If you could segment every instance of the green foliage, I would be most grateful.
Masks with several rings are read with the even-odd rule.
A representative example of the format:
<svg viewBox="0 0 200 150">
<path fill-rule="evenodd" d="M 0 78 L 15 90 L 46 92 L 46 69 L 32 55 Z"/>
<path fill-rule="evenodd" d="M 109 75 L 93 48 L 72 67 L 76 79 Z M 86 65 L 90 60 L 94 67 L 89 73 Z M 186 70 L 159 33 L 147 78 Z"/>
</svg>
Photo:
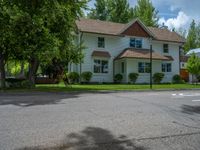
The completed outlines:
<svg viewBox="0 0 200 150">
<path fill-rule="evenodd" d="M 161 83 L 161 82 L 164 77 L 164 73 L 156 73 L 153 75 L 153 79 L 154 83 L 159 83 L 157 84 Z"/>
<path fill-rule="evenodd" d="M 177 74 L 176 76 L 175 74 L 172 78 L 172 82 L 176 84 L 184 83 L 184 82 L 181 78 L 181 76 Z"/>
<path fill-rule="evenodd" d="M 116 74 L 114 77 L 114 82 L 118 83 L 122 83 L 121 82 L 123 78 L 123 75 L 119 74 Z"/>
<path fill-rule="evenodd" d="M 197 37 L 196 30 L 197 32 L 196 25 L 196 24 L 194 20 L 193 20 L 191 24 L 190 25 L 190 26 L 187 37 L 186 42 L 184 46 L 185 53 L 186 52 L 187 52 L 191 49 L 197 48 Z"/>
<path fill-rule="evenodd" d="M 159 27 L 158 26 L 158 22 L 159 18 L 158 16 L 158 12 L 155 8 L 150 0 L 138 0 L 136 5 L 134 9 L 132 11 L 133 18 L 138 18 L 147 26 Z"/>
<path fill-rule="evenodd" d="M 193 75 L 197 76 L 200 75 L 200 58 L 193 53 L 188 60 L 186 68 L 187 68 L 188 72 L 192 74 Z"/>
<path fill-rule="evenodd" d="M 121 23 L 127 23 L 132 19 L 130 14 L 132 9 L 131 9 L 129 5 L 128 0 L 96 0 L 95 7 L 95 8 L 91 10 L 91 11 L 88 15 L 89 18 L 95 19 L 104 20 Z"/>
<path fill-rule="evenodd" d="M 6 81 L 8 85 L 9 88 L 30 88 L 31 86 L 31 85 L 30 81 L 26 80 L 27 79 L 13 78 L 7 78 Z"/>
<path fill-rule="evenodd" d="M 91 10 L 91 11 L 88 15 L 89 18 L 95 19 L 104 20 L 121 23 L 127 23 L 132 20 L 132 19 L 137 18 L 141 19 L 144 23 L 145 25 L 150 26 L 158 26 L 158 10 L 157 12 L 150 0 L 139 0 L 137 1 L 137 5 L 133 8 L 129 6 L 129 4 L 128 0 L 96 0 L 95 7 L 95 8 Z"/>
<path fill-rule="evenodd" d="M 79 74 L 76 72 L 71 72 L 67 74 L 68 81 L 71 83 L 78 83 L 79 79 Z"/>
<path fill-rule="evenodd" d="M 84 82 L 90 82 L 91 79 L 93 74 L 91 73 L 93 72 L 86 71 L 88 72 L 84 72 L 81 74 L 81 78 L 82 78 Z"/>
<path fill-rule="evenodd" d="M 96 0 L 96 3 L 94 4 L 95 8 L 93 9 L 91 9 L 91 11 L 88 15 L 89 18 L 94 19 L 104 20 L 108 20 L 109 13 L 108 8 L 109 10 L 108 6 L 109 0 Z"/>
<path fill-rule="evenodd" d="M 122 23 L 127 23 L 133 18 L 129 18 L 131 17 L 130 14 L 130 9 L 131 11 L 128 0 L 113 0 L 115 1 L 111 1 L 110 4 L 111 9 L 110 13 L 110 17 L 109 20 L 113 22 Z"/>
<path fill-rule="evenodd" d="M 132 83 L 135 83 L 139 75 L 138 73 L 130 73 L 129 76 L 129 78 Z"/>
</svg>

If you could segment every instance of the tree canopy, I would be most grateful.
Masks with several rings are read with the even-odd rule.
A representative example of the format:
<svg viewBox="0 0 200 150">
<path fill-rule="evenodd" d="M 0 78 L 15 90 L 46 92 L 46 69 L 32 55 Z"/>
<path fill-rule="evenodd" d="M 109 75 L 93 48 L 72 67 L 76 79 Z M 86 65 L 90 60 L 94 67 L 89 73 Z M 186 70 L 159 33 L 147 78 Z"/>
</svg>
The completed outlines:
<svg viewBox="0 0 200 150">
<path fill-rule="evenodd" d="M 137 1 L 137 5 L 134 8 L 130 6 L 128 0 L 96 0 L 96 2 L 93 9 L 88 13 L 88 17 L 94 19 L 105 20 L 120 23 L 127 23 L 132 20 L 136 18 L 138 18 L 143 21 L 144 24 L 148 26 L 158 26 L 158 21 L 159 17 L 158 16 L 158 12 L 153 5 L 150 0 L 139 0 Z"/>
<path fill-rule="evenodd" d="M 29 69 L 28 78 L 34 86 L 35 78 L 39 64 L 44 62 L 46 63 L 50 62 L 55 58 L 70 61 L 74 61 L 68 59 L 75 59 L 72 54 L 76 53 L 78 48 L 75 45 L 76 36 L 75 35 L 76 29 L 75 22 L 83 13 L 82 9 L 86 8 L 87 0 L 81 0 L 77 1 L 71 0 L 66 1 L 64 0 L 29 0 L 31 1 L 23 0 L 14 0 L 8 1 L 0 0 L 0 21 L 1 25 L 0 29 L 1 33 L 7 33 L 5 34 L 1 34 L 0 39 L 1 49 L 3 50 L 0 54 L 1 62 L 5 62 L 5 55 L 6 57 L 10 50 L 13 56 L 17 59 L 21 59 L 25 60 L 29 62 Z M 5 70 L 3 64 L 0 69 L 1 73 Z M 15 13 L 11 12 L 15 10 L 17 11 Z M 77 58 L 75 61 L 77 62 Z"/>
</svg>

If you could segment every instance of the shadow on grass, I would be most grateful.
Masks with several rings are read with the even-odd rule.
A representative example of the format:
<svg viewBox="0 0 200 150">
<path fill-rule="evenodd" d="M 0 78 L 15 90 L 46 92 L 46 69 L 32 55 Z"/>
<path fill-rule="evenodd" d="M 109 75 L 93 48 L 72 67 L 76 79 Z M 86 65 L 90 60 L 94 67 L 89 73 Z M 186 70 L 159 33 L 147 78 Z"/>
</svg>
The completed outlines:
<svg viewBox="0 0 200 150">
<path fill-rule="evenodd" d="M 72 133 L 68 135 L 64 141 L 60 145 L 53 147 L 44 147 L 40 146 L 36 147 L 27 147 L 16 149 L 19 150 L 69 150 L 67 149 L 72 150 L 146 150 L 146 148 L 142 146 L 136 146 L 136 145 L 133 141 L 129 140 L 128 140 L 126 136 L 122 136 L 118 138 L 113 135 L 111 135 L 113 134 L 109 131 L 101 128 L 93 127 L 88 127 L 79 133 Z"/>
<path fill-rule="evenodd" d="M 182 105 L 181 109 L 182 107 L 182 111 L 183 113 L 192 114 L 197 113 L 195 114 L 200 114 L 200 106 L 194 106 L 186 105 Z"/>
</svg>

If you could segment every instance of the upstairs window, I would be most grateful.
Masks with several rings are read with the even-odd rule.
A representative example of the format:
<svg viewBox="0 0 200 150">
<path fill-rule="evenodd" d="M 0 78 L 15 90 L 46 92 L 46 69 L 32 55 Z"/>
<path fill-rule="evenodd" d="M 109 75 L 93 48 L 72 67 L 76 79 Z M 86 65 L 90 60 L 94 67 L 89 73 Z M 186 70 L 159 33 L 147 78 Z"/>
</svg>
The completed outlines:
<svg viewBox="0 0 200 150">
<path fill-rule="evenodd" d="M 164 53 L 168 53 L 169 51 L 168 44 L 163 44 L 163 51 Z"/>
<path fill-rule="evenodd" d="M 125 71 L 125 66 L 124 62 L 121 62 L 121 73 L 124 73 Z"/>
<path fill-rule="evenodd" d="M 172 70 L 171 63 L 163 63 L 162 66 L 162 72 L 171 72 Z"/>
<path fill-rule="evenodd" d="M 130 38 L 130 47 L 137 48 L 142 48 L 142 39 L 140 38 Z"/>
<path fill-rule="evenodd" d="M 106 60 L 95 59 L 94 62 L 94 73 L 108 73 L 108 61 Z"/>
<path fill-rule="evenodd" d="M 103 37 L 98 37 L 98 47 L 101 48 L 105 48 L 105 38 Z"/>
<path fill-rule="evenodd" d="M 138 64 L 138 72 L 141 73 L 150 73 L 150 63 L 140 62 Z"/>
</svg>

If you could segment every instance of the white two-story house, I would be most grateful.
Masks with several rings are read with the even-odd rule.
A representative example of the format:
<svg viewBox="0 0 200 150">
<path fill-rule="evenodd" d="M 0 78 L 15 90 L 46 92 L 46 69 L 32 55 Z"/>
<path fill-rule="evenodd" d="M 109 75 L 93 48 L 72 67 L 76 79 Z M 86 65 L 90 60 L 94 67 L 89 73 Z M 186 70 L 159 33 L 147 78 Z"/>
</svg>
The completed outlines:
<svg viewBox="0 0 200 150">
<path fill-rule="evenodd" d="M 152 70 L 153 74 L 158 72 L 162 72 L 165 74 L 163 82 L 171 82 L 173 75 L 180 73 L 180 69 L 179 58 L 180 54 L 179 50 L 185 41 L 186 40 L 175 32 L 172 32 L 167 29 L 155 28 L 151 27 L 147 27 L 138 19 L 135 20 L 127 24 L 116 23 L 104 21 L 88 19 L 84 19 L 82 18 L 76 22 L 77 27 L 78 31 L 78 35 L 79 41 L 83 41 L 86 48 L 83 53 L 84 53 L 84 59 L 82 63 L 77 65 L 74 64 L 70 71 L 75 71 L 79 73 L 89 71 L 93 73 L 93 76 L 91 82 L 112 82 L 115 74 L 123 74 L 123 82 L 126 83 L 130 81 L 128 77 L 129 73 L 138 73 L 139 75 L 136 83 L 146 83 L 150 82 L 150 47 L 152 44 L 152 51 L 153 49 L 152 58 Z"/>
</svg>

